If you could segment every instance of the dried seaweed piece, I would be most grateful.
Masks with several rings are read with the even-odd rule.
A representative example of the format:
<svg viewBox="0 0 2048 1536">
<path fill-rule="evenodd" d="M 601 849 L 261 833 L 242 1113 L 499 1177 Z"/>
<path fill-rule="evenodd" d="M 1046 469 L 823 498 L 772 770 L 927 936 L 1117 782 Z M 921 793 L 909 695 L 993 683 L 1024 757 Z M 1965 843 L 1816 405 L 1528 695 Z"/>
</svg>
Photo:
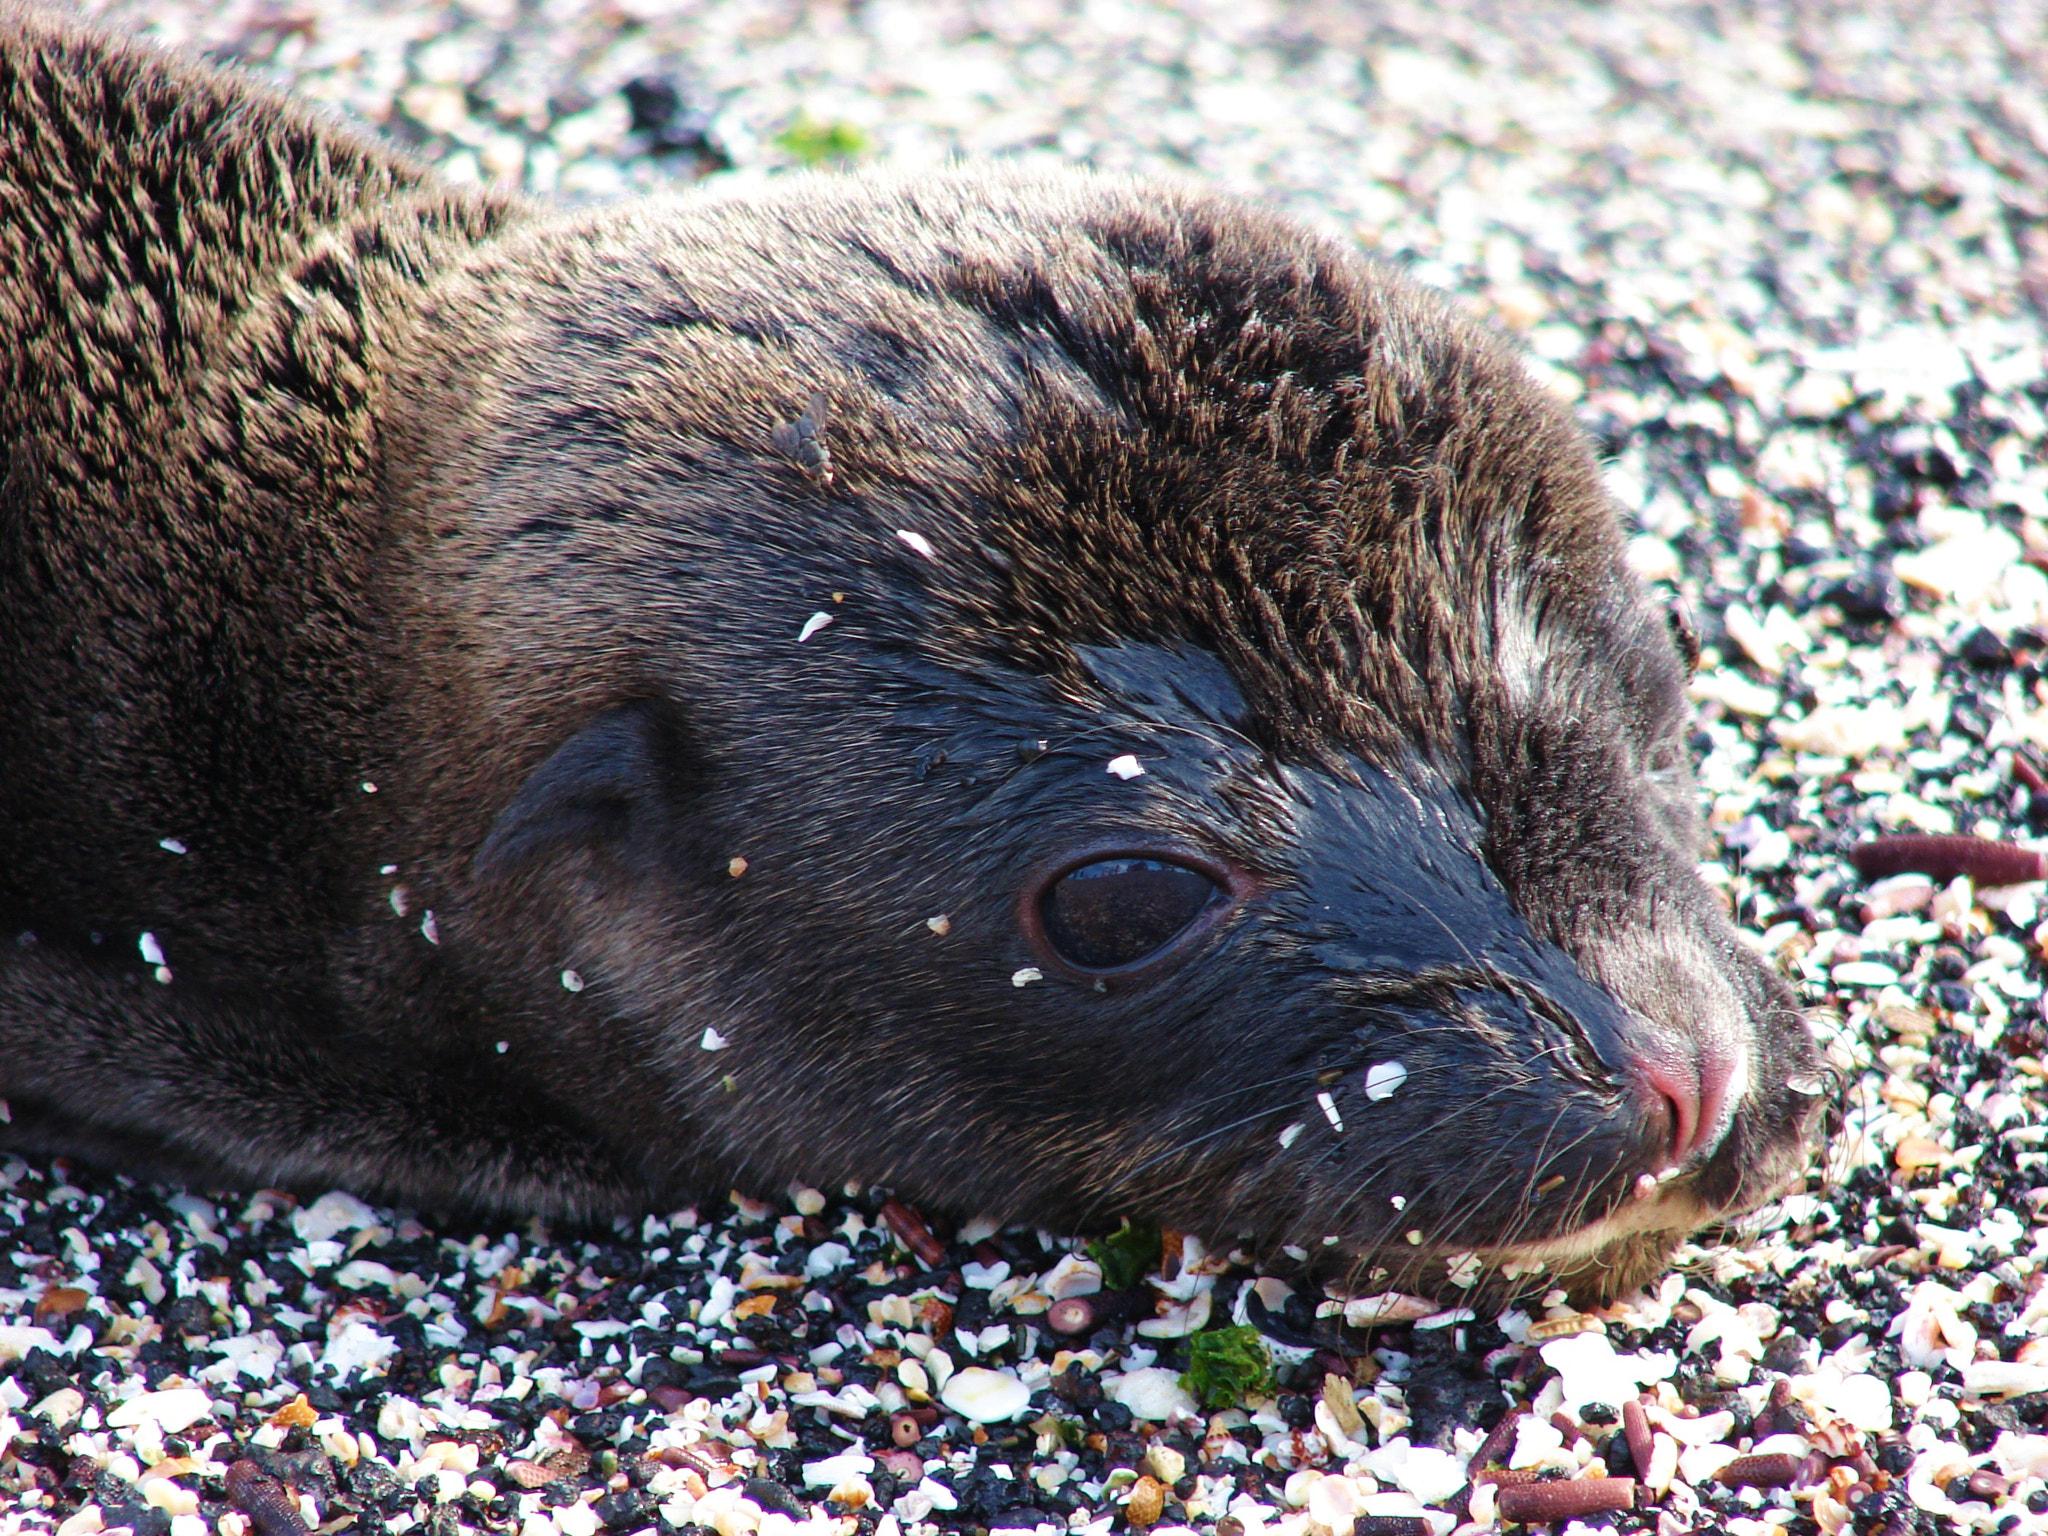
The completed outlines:
<svg viewBox="0 0 2048 1536">
<path fill-rule="evenodd" d="M 1849 850 L 1850 861 L 1864 879 L 1871 880 L 1907 873 L 1925 874 L 1940 882 L 1966 875 L 1979 885 L 1997 886 L 2021 884 L 2048 878 L 2048 856 L 2027 847 L 1963 834 L 1912 834 L 1880 835 Z"/>
<path fill-rule="evenodd" d="M 1597 1513 L 1630 1509 L 1635 1503 L 1636 1480 L 1628 1478 L 1589 1477 L 1501 1488 L 1496 1506 L 1501 1520 L 1526 1523 L 1547 1522 Z"/>
<path fill-rule="evenodd" d="M 237 1460 L 229 1466 L 224 1479 L 224 1487 L 229 1500 L 251 1520 L 259 1536 L 310 1536 L 310 1528 L 304 1519 L 291 1492 L 280 1482 L 261 1471 L 253 1461 Z"/>
</svg>

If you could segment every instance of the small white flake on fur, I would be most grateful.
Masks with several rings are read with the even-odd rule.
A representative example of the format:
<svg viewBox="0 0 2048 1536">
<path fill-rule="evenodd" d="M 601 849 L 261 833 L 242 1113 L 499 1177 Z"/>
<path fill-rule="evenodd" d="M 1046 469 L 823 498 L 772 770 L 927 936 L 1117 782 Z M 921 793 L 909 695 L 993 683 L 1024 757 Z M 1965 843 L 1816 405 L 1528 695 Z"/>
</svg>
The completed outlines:
<svg viewBox="0 0 2048 1536">
<path fill-rule="evenodd" d="M 139 938 L 138 946 L 143 959 L 152 966 L 162 967 L 166 962 L 166 957 L 155 935 L 150 932 L 143 932 Z"/>
<path fill-rule="evenodd" d="M 158 965 L 154 971 L 155 980 L 160 984 L 169 985 L 173 979 L 173 972 L 168 966 Z"/>
<path fill-rule="evenodd" d="M 560 978 L 562 986 L 571 993 L 580 993 L 585 987 L 585 981 L 575 969 L 564 969 L 561 973 Z"/>
<path fill-rule="evenodd" d="M 438 926 L 434 912 L 430 908 L 424 914 L 420 929 L 421 933 L 429 942 L 438 946 L 440 942 Z"/>
<path fill-rule="evenodd" d="M 820 611 L 812 614 L 804 623 L 798 634 L 797 643 L 801 644 L 806 642 L 816 634 L 834 622 L 834 616 L 826 612 Z"/>
<path fill-rule="evenodd" d="M 926 537 L 914 531 L 900 529 L 895 531 L 895 536 L 914 552 L 927 559 L 935 559 L 935 549 Z"/>
<path fill-rule="evenodd" d="M 1283 1150 L 1291 1148 L 1300 1135 L 1304 1128 L 1303 1123 L 1297 1122 L 1286 1127 L 1279 1133 L 1278 1140 L 1280 1146 Z"/>
<path fill-rule="evenodd" d="M 1390 1203 L 1396 1212 L 1404 1211 L 1408 1202 L 1405 1196 L 1397 1194 L 1390 1197 Z"/>
<path fill-rule="evenodd" d="M 159 840 L 159 847 L 165 851 L 182 856 L 188 852 L 186 845 L 180 840 L 174 837 L 167 837 Z"/>
<path fill-rule="evenodd" d="M 1136 757 L 1130 754 L 1124 754 L 1109 761 L 1105 767 L 1109 773 L 1127 781 L 1142 776 L 1145 770 Z"/>
<path fill-rule="evenodd" d="M 926 926 L 934 935 L 945 936 L 951 931 L 951 918 L 946 914 L 939 914 L 927 919 Z"/>
<path fill-rule="evenodd" d="M 509 1041 L 502 1041 L 495 1042 L 495 1049 L 498 1054 L 505 1054 L 509 1052 Z"/>
<path fill-rule="evenodd" d="M 374 794 L 378 792 L 378 787 L 373 781 L 362 781 L 360 787 L 362 792 L 366 794 Z"/>
<path fill-rule="evenodd" d="M 1333 1097 L 1328 1091 L 1321 1091 L 1316 1096 L 1316 1100 L 1324 1115 L 1334 1130 L 1341 1133 L 1344 1129 L 1344 1124 Z"/>
<path fill-rule="evenodd" d="M 1369 1100 L 1380 1101 L 1392 1096 L 1402 1085 L 1408 1075 L 1406 1067 L 1397 1061 L 1371 1065 L 1366 1075 L 1365 1092 Z"/>
<path fill-rule="evenodd" d="M 408 889 L 403 886 L 397 886 L 392 889 L 389 895 L 389 902 L 395 914 L 402 917 L 408 914 Z"/>
<path fill-rule="evenodd" d="M 1043 971 L 1037 967 L 1024 967 L 1013 972 L 1011 979 L 1013 986 L 1021 988 L 1043 979 Z"/>
<path fill-rule="evenodd" d="M 700 1048 L 706 1051 L 722 1051 L 729 1047 L 730 1041 L 714 1028 L 707 1026 L 700 1039 Z"/>
<path fill-rule="evenodd" d="M 12 1123 L 11 1107 L 6 1100 L 0 1098 L 0 1124 Z"/>
<path fill-rule="evenodd" d="M 381 866 L 379 871 L 381 875 L 389 876 L 397 873 L 399 866 L 395 864 L 385 864 Z"/>
</svg>

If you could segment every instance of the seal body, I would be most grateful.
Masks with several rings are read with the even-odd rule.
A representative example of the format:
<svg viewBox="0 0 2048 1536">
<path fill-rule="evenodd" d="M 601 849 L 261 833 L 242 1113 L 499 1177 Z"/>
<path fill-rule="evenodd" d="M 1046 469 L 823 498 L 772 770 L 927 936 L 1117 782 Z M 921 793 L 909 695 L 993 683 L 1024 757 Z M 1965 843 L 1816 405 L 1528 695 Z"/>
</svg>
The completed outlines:
<svg viewBox="0 0 2048 1536">
<path fill-rule="evenodd" d="M 566 215 L 456 188 L 257 86 L 30 13 L 0 21 L 0 895 L 0 1081 L 11 1143 L 183 1178 L 353 1188 L 407 1201 L 600 1216 L 740 1183 L 863 1181 L 925 1203 L 1072 1230 L 1140 1212 L 1216 1238 L 1323 1247 L 1410 1287 L 1491 1271 L 1609 1291 L 1653 1272 L 1679 1233 L 1765 1197 L 1797 1169 L 1818 1082 L 1791 992 L 1743 947 L 1693 869 L 1701 836 L 1684 746 L 1683 665 L 1663 618 L 1626 569 L 1614 510 L 1581 434 L 1506 348 L 1390 272 L 1261 210 L 1175 186 L 986 166 L 917 177 L 817 176 Z"/>
</svg>

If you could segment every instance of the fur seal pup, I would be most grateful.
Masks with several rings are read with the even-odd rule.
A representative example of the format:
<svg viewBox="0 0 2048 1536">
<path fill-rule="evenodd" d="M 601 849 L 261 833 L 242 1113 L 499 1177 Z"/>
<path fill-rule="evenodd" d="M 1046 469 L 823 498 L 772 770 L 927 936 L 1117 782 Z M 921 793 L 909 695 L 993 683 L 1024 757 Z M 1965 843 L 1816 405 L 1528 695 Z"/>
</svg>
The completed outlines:
<svg viewBox="0 0 2048 1536">
<path fill-rule="evenodd" d="M 1181 187 L 992 165 L 917 176 L 816 176 L 566 214 L 437 183 L 416 165 L 251 83 L 36 13 L 0 21 L 0 872 L 0 1079 L 10 1144 L 191 1180 L 349 1187 L 403 1201 L 599 1216 L 742 1182 L 880 1183 L 915 1201 L 1073 1230 L 1135 1211 L 1220 1239 L 1325 1247 L 1410 1289 L 1492 1274 L 1608 1292 L 1654 1272 L 1678 1234 L 1775 1190 L 1798 1167 L 1819 1081 L 1799 1008 L 1702 887 L 1678 648 L 1624 563 L 1616 516 L 1583 437 L 1506 348 L 1407 282 L 1265 211 Z"/>
</svg>

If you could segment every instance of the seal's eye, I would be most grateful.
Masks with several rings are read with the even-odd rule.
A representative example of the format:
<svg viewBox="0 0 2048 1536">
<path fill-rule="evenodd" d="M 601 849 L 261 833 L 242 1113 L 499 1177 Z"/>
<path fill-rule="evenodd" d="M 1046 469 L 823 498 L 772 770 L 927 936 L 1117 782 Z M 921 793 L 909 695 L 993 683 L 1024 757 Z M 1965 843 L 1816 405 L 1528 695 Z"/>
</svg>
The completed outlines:
<svg viewBox="0 0 2048 1536">
<path fill-rule="evenodd" d="M 1050 883 L 1039 900 L 1039 915 L 1046 940 L 1063 961 L 1083 970 L 1110 970 L 1135 965 L 1164 947 L 1192 925 L 1223 893 L 1215 881 L 1199 871 L 1177 863 L 1141 857 L 1117 857 L 1081 865 Z"/>
</svg>

